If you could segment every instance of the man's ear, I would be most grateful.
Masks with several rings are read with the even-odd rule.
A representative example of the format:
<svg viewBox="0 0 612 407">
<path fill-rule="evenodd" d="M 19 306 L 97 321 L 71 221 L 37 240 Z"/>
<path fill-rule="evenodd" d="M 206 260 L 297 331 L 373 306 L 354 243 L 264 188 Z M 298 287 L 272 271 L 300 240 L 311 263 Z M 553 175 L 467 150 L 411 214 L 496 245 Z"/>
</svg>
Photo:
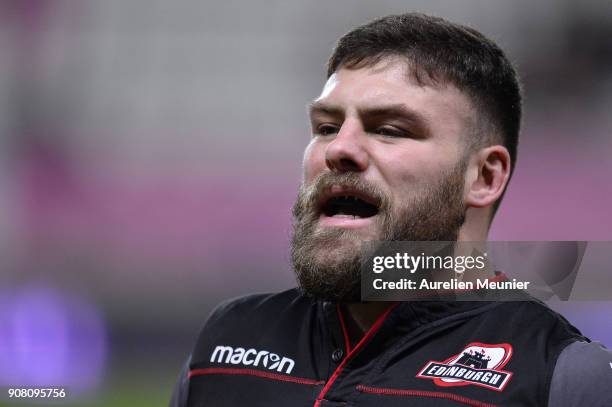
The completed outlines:
<svg viewBox="0 0 612 407">
<path fill-rule="evenodd" d="M 491 206 L 500 198 L 504 191 L 509 180 L 511 168 L 510 156 L 508 151 L 503 145 L 494 145 L 480 149 L 471 155 L 467 172 L 466 185 L 466 206 L 479 208 Z"/>
</svg>

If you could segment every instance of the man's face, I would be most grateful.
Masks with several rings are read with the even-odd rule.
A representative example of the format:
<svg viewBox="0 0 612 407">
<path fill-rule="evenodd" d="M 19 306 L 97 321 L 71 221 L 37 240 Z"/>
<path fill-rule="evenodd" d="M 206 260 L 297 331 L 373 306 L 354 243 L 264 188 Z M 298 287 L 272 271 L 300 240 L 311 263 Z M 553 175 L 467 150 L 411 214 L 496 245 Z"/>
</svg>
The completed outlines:
<svg viewBox="0 0 612 407">
<path fill-rule="evenodd" d="M 465 215 L 464 192 L 466 160 L 464 144 L 475 114 L 467 96 L 451 85 L 423 86 L 412 80 L 406 63 L 395 59 L 385 59 L 374 66 L 360 69 L 341 69 L 329 78 L 321 94 L 312 104 L 310 113 L 313 136 L 304 154 L 303 181 L 294 209 L 294 232 L 292 244 L 292 260 L 301 286 L 313 296 L 332 301 L 354 301 L 359 299 L 359 272 L 362 242 L 376 240 L 455 240 Z"/>
</svg>

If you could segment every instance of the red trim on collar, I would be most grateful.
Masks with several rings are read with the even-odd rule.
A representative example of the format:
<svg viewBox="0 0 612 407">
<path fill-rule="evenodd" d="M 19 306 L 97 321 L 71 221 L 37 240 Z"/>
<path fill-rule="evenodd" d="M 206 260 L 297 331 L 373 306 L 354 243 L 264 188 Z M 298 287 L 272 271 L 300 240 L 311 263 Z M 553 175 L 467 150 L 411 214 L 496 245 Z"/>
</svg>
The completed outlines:
<svg viewBox="0 0 612 407">
<path fill-rule="evenodd" d="M 317 397 L 314 407 L 320 407 L 321 403 L 324 399 L 324 397 L 340 374 L 350 359 L 362 349 L 370 340 L 380 328 L 390 313 L 399 303 L 394 303 L 385 310 L 381 316 L 379 317 L 368 331 L 358 343 L 347 355 L 341 363 L 336 369 Z"/>
<path fill-rule="evenodd" d="M 336 307 L 340 322 L 344 338 L 346 353 L 349 354 L 351 350 L 350 343 L 350 341 L 348 333 L 341 308 L 339 304 L 337 304 Z"/>
</svg>

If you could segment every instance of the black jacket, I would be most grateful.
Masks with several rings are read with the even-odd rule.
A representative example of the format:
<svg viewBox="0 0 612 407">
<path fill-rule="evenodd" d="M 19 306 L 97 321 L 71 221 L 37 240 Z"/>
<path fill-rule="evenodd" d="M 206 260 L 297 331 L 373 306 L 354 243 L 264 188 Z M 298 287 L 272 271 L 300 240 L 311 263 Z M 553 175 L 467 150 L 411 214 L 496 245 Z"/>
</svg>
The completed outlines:
<svg viewBox="0 0 612 407">
<path fill-rule="evenodd" d="M 402 302 L 390 307 L 357 345 L 350 346 L 340 309 L 332 304 L 314 300 L 294 289 L 276 295 L 253 295 L 221 304 L 212 314 L 203 329 L 188 363 L 180 376 L 170 405 L 178 407 L 191 406 L 226 407 L 233 406 L 342 407 L 359 406 L 557 406 L 612 406 L 612 353 L 599 345 L 591 342 L 561 316 L 538 301 L 501 302 Z"/>
</svg>

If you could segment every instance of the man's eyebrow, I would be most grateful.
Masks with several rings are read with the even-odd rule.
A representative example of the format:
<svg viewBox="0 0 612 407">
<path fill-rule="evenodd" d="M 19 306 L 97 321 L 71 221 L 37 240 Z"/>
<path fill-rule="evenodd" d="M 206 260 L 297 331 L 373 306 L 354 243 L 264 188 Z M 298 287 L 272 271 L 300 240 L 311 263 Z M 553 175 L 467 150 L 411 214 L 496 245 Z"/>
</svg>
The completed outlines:
<svg viewBox="0 0 612 407">
<path fill-rule="evenodd" d="M 306 105 L 310 116 L 317 113 L 327 114 L 333 116 L 344 116 L 344 109 L 337 106 L 327 104 L 320 101 L 314 101 Z"/>
<path fill-rule="evenodd" d="M 359 108 L 359 116 L 365 119 L 371 119 L 379 117 L 390 117 L 402 119 L 413 122 L 416 124 L 426 127 L 428 126 L 428 119 L 418 112 L 409 108 L 403 104 L 391 104 L 387 105 L 383 105 L 366 107 Z M 308 109 L 311 116 L 317 113 L 327 114 L 333 116 L 344 116 L 344 109 L 340 107 L 332 105 L 319 101 L 314 101 L 308 105 Z"/>
<path fill-rule="evenodd" d="M 410 121 L 423 126 L 428 126 L 428 119 L 420 113 L 410 108 L 403 104 L 389 104 L 391 105 L 386 105 L 367 107 L 359 109 L 359 115 L 363 118 L 392 117 Z"/>
</svg>

